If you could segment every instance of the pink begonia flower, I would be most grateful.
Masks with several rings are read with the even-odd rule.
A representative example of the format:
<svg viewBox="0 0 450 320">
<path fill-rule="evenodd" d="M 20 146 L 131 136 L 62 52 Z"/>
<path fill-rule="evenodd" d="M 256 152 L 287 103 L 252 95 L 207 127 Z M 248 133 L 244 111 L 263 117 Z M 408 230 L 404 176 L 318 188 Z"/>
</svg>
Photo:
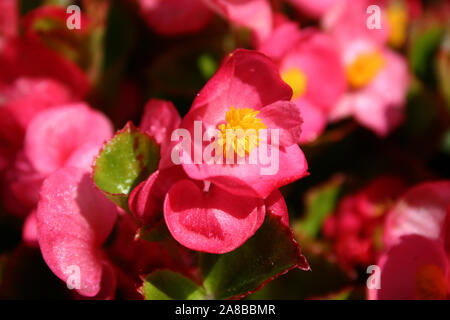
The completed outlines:
<svg viewBox="0 0 450 320">
<path fill-rule="evenodd" d="M 207 180 L 222 189 L 238 196 L 258 197 L 264 199 L 280 187 L 301 178 L 307 174 L 307 164 L 303 153 L 296 143 L 300 140 L 302 118 L 297 107 L 291 102 L 292 90 L 287 84 L 283 82 L 274 63 L 263 54 L 253 51 L 239 49 L 227 56 L 221 67 L 200 92 L 194 101 L 191 109 L 182 121 L 181 128 L 186 130 L 192 138 L 191 143 L 177 142 L 173 150 L 174 153 L 180 145 L 181 157 L 180 161 L 189 177 L 196 180 Z M 265 145 L 274 159 L 269 159 L 270 164 L 263 163 L 260 148 L 250 143 L 237 142 L 232 146 L 225 142 L 226 130 L 237 130 L 241 128 L 253 130 L 258 139 L 261 128 L 267 128 L 267 137 L 271 136 L 272 132 L 279 131 L 279 142 L 269 140 Z M 195 142 L 199 123 L 203 133 L 211 129 L 217 132 L 224 132 L 222 143 L 225 150 L 221 152 L 220 139 L 216 142 L 204 142 L 200 145 Z M 223 164 L 207 163 L 208 159 L 202 157 L 213 144 L 219 145 L 219 152 L 216 156 L 220 157 L 231 153 L 233 164 L 226 163 L 229 158 L 223 160 Z M 245 164 L 236 164 L 238 156 L 245 160 Z M 249 161 L 249 155 L 257 158 L 254 164 Z"/>
<path fill-rule="evenodd" d="M 367 24 L 366 1 L 357 2 L 349 1 L 343 1 L 338 10 L 329 14 L 333 17 L 328 19 L 327 24 L 330 33 L 338 42 L 341 60 L 345 67 L 349 89 L 348 93 L 343 96 L 330 114 L 330 120 L 335 121 L 346 117 L 352 116 L 363 125 L 382 137 L 386 136 L 402 122 L 404 113 L 404 107 L 406 92 L 409 80 L 407 65 L 406 61 L 398 54 L 386 48 L 386 43 L 388 39 L 388 29 L 386 20 L 381 19 L 381 29 L 368 29 Z"/>
<path fill-rule="evenodd" d="M 375 262 L 381 250 L 381 238 L 378 239 L 379 234 L 387 213 L 390 207 L 406 187 L 404 182 L 398 178 L 392 177 L 381 177 L 374 180 L 368 185 L 355 193 L 345 196 L 339 203 L 336 211 L 325 220 L 322 229 L 324 236 L 333 243 L 333 250 L 339 263 L 346 268 L 352 268 L 360 266 L 365 266 Z"/>
<path fill-rule="evenodd" d="M 212 11 L 204 4 L 202 0 L 191 0 L 187 1 L 183 0 L 139 0 L 140 11 L 144 18 L 146 23 L 156 32 L 163 35 L 178 35 L 192 33 L 196 32 L 204 28 L 210 21 L 213 16 Z"/>
<path fill-rule="evenodd" d="M 368 299 L 450 299 L 450 279 L 449 275 L 450 259 L 450 181 L 435 181 L 421 184 L 411 189 L 398 201 L 389 214 L 386 223 L 384 234 L 384 238 L 387 249 L 377 263 L 381 271 L 379 288 L 368 288 Z"/>
<path fill-rule="evenodd" d="M 335 105 L 346 90 L 346 79 L 344 70 L 342 66 L 336 44 L 333 38 L 314 29 L 300 30 L 288 22 L 277 29 L 260 49 L 266 54 L 276 53 L 271 57 L 278 61 L 282 79 L 293 88 L 293 100 L 299 109 L 303 119 L 302 132 L 299 143 L 307 143 L 313 141 L 324 131 L 327 121 L 327 114 Z M 291 42 L 289 46 L 280 47 L 278 42 L 282 41 L 286 32 L 289 32 Z M 280 52 L 280 48 L 284 48 L 284 52 Z"/>
<path fill-rule="evenodd" d="M 64 166 L 74 166 L 80 168 L 90 168 L 94 158 L 104 141 L 112 136 L 112 126 L 108 119 L 101 113 L 90 108 L 84 104 L 73 104 L 47 109 L 37 114 L 28 125 L 24 141 L 23 152 L 17 158 L 15 163 L 6 175 L 6 186 L 5 203 L 15 214 L 25 215 L 37 204 L 39 188 L 44 178 Z"/>
<path fill-rule="evenodd" d="M 267 212 L 281 216 L 281 221 L 284 225 L 289 226 L 287 207 L 281 194 L 278 190 L 274 191 L 264 200 L 246 195 L 236 195 L 209 181 L 191 180 L 180 165 L 175 165 L 170 162 L 166 162 L 165 167 L 154 172 L 148 179 L 137 186 L 132 192 L 129 199 L 129 207 L 134 216 L 146 227 L 156 227 L 164 219 L 167 226 L 173 237 L 182 245 L 194 250 L 216 253 L 224 253 L 234 250 L 252 236 L 261 225 Z M 140 127 L 153 135 L 161 144 L 161 150 L 172 151 L 163 145 L 165 144 L 172 146 L 169 133 L 180 125 L 179 114 L 170 102 L 159 100 L 151 100 L 148 104 Z"/>
<path fill-rule="evenodd" d="M 309 0 L 288 0 L 289 3 L 302 13 L 304 13 L 310 16 L 315 18 L 319 18 L 323 16 L 328 10 L 341 1 L 342 0 L 317 0 L 313 1 Z"/>
<path fill-rule="evenodd" d="M 272 29 L 273 19 L 271 6 L 269 0 L 202 0 L 216 12 L 225 18 L 238 26 L 250 29 L 255 37 L 256 44 L 267 38 L 270 34 Z"/>
<path fill-rule="evenodd" d="M 87 170 L 73 167 L 65 167 L 48 177 L 43 184 L 41 191 L 41 199 L 38 206 L 37 213 L 38 240 L 44 260 L 56 276 L 74 287 L 82 296 L 95 297 L 101 290 L 102 277 L 108 277 L 106 283 L 114 283 L 115 279 L 110 262 L 102 251 L 101 247 L 113 228 L 118 212 L 114 204 L 105 197 L 95 186 Z M 111 291 L 106 294 L 107 298 L 113 294 L 115 285 L 111 285 Z"/>
</svg>

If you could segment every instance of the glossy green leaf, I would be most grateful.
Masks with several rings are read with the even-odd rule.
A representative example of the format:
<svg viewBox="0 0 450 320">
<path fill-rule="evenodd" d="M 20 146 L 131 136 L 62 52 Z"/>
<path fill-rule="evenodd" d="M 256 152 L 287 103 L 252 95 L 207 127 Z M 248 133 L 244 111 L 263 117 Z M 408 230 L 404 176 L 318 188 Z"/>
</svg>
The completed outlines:
<svg viewBox="0 0 450 320">
<path fill-rule="evenodd" d="M 297 267 L 308 271 L 309 266 L 305 258 L 301 253 L 298 245 L 294 239 L 290 228 L 282 224 L 278 216 L 267 214 L 265 221 L 262 226 L 253 237 L 249 239 L 246 243 L 237 249 L 227 254 L 203 254 L 201 257 L 201 264 L 204 281 L 203 285 L 208 296 L 215 299 L 224 299 L 236 297 L 243 297 L 260 288 L 266 283 L 283 274 L 289 270 Z"/>
<path fill-rule="evenodd" d="M 145 299 L 150 300 L 200 300 L 205 298 L 205 291 L 191 280 L 178 273 L 168 270 L 159 270 L 145 277 L 143 286 L 141 289 Z"/>
<path fill-rule="evenodd" d="M 99 188 L 114 202 L 122 208 L 128 210 L 128 198 L 130 193 L 134 187 L 144 180 L 153 172 L 157 169 L 160 156 L 159 153 L 159 147 L 153 139 L 140 131 L 130 123 L 129 123 L 121 130 L 108 142 L 104 145 L 102 150 L 96 160 L 94 168 L 94 181 Z"/>
<path fill-rule="evenodd" d="M 346 289 L 352 286 L 354 282 L 345 271 L 341 269 L 337 263 L 326 258 L 325 254 L 314 251 L 308 250 L 306 243 L 303 247 L 306 255 L 311 266 L 312 272 L 305 273 L 300 270 L 293 270 L 286 275 L 275 280 L 270 283 L 261 290 L 247 297 L 253 300 L 279 299 L 290 300 L 330 298 L 332 294 Z"/>
</svg>

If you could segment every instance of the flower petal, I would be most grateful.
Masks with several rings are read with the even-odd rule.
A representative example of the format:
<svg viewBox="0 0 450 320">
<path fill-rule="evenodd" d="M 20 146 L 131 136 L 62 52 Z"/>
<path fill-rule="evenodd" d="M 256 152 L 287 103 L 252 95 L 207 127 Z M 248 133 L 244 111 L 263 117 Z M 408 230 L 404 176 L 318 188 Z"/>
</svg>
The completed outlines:
<svg viewBox="0 0 450 320">
<path fill-rule="evenodd" d="M 77 104 L 53 108 L 42 112 L 37 115 L 30 124 L 26 134 L 24 151 L 27 157 L 37 171 L 48 174 L 64 166 L 70 159 L 73 153 L 86 144 L 96 144 L 100 147 L 104 141 L 112 136 L 112 126 L 108 119 L 102 114 L 91 109 L 86 104 Z"/>
<path fill-rule="evenodd" d="M 450 204 L 450 182 L 446 181 L 435 181 L 421 184 L 411 189 L 404 194 L 390 212 L 386 220 L 384 236 L 384 241 L 387 246 L 391 246 L 399 242 L 402 236 L 413 234 L 419 235 L 431 239 L 439 239 L 444 229 L 445 218 L 447 214 L 447 210 Z"/>
<path fill-rule="evenodd" d="M 101 245 L 110 233 L 116 220 L 117 210 L 114 204 L 110 201 L 96 188 L 87 171 L 71 167 L 67 167 L 56 172 L 46 179 L 41 190 L 41 199 L 38 205 L 37 214 L 38 238 L 43 257 L 50 269 L 63 281 L 67 281 L 74 272 L 80 270 L 80 288 L 76 291 L 85 296 L 95 296 L 101 289 L 100 285 L 104 268 L 107 263 L 101 252 Z"/>
<path fill-rule="evenodd" d="M 420 294 L 417 284 L 419 273 L 424 267 L 431 266 L 437 270 L 441 270 L 443 276 L 447 275 L 448 269 L 448 264 L 445 253 L 439 242 L 417 235 L 409 235 L 402 237 L 401 241 L 380 258 L 378 265 L 381 268 L 380 289 L 368 289 L 368 298 L 372 300 L 378 299 L 382 300 L 403 299 L 414 300 L 423 298 Z M 427 283 L 428 287 L 433 283 Z"/>
<path fill-rule="evenodd" d="M 265 209 L 263 201 L 255 198 L 234 196 L 214 185 L 205 194 L 193 181 L 184 180 L 175 184 L 170 190 L 166 197 L 164 204 L 164 214 L 166 223 L 173 237 L 179 242 L 190 249 L 212 253 L 224 253 L 234 250 L 243 244 L 247 239 L 251 237 L 262 224 L 265 216 Z"/>
</svg>

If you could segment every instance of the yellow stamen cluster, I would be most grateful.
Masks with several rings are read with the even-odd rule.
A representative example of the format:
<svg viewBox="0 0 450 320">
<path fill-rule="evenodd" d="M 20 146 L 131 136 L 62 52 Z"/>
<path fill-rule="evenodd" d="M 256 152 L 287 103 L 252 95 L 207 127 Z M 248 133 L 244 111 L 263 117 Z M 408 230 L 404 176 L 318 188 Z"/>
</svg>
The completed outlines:
<svg viewBox="0 0 450 320">
<path fill-rule="evenodd" d="M 224 149 L 224 156 L 231 147 L 239 157 L 244 157 L 247 153 L 247 155 L 255 148 L 259 146 L 259 130 L 267 128 L 261 120 L 256 117 L 260 112 L 249 108 L 234 108 L 232 105 L 226 113 L 225 119 L 226 123 L 222 123 L 218 127 L 222 135 L 218 142 Z"/>
<path fill-rule="evenodd" d="M 363 87 L 370 83 L 384 66 L 385 64 L 385 60 L 382 54 L 377 51 L 366 53 L 360 54 L 347 68 L 347 78 L 351 87 L 355 89 L 358 89 Z"/>
<path fill-rule="evenodd" d="M 305 93 L 307 86 L 307 78 L 306 76 L 300 69 L 296 68 L 291 68 L 282 73 L 281 76 L 284 82 L 285 82 L 292 88 L 293 92 L 292 100 L 296 99 L 300 97 Z"/>
</svg>

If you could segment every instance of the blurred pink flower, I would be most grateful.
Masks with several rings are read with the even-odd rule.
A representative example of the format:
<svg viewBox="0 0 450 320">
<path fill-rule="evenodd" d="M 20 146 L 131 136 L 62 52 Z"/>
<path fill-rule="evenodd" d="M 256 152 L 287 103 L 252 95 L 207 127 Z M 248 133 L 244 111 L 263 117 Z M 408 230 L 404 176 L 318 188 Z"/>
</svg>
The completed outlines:
<svg viewBox="0 0 450 320">
<path fill-rule="evenodd" d="M 290 34 L 295 40 L 279 59 L 279 67 L 282 78 L 293 90 L 293 95 L 292 100 L 298 107 L 304 121 L 299 143 L 307 143 L 316 139 L 324 131 L 327 121 L 327 115 L 346 90 L 346 82 L 344 70 L 340 62 L 338 52 L 333 38 L 314 29 L 306 29 L 299 31 L 298 29 Z M 273 45 L 277 46 L 277 41 L 273 41 Z M 289 24 L 284 27 L 288 29 Z M 299 34 L 295 38 L 294 34 Z M 276 33 L 273 37 L 277 37 Z"/>
<path fill-rule="evenodd" d="M 90 167 L 94 158 L 104 141 L 112 136 L 112 126 L 108 119 L 102 114 L 81 103 L 77 104 L 63 105 L 42 111 L 33 118 L 26 129 L 23 148 L 16 158 L 15 162 L 6 174 L 4 197 L 5 203 L 12 212 L 21 215 L 26 215 L 34 207 L 38 200 L 39 189 L 42 182 L 48 175 L 65 166 L 73 166 L 86 169 Z"/>
<path fill-rule="evenodd" d="M 13 159 L 16 153 L 21 149 L 26 128 L 34 116 L 41 111 L 59 104 L 70 102 L 73 98 L 69 90 L 64 86 L 57 82 L 50 79 L 17 78 L 13 83 L 0 87 L 0 151 L 0 172 L 6 169 Z"/>
<path fill-rule="evenodd" d="M 255 42 L 258 43 L 262 41 L 268 37 L 272 28 L 273 19 L 271 6 L 269 0 L 202 0 L 216 12 L 232 23 L 238 26 L 247 28 L 251 30 L 255 38 Z"/>
<path fill-rule="evenodd" d="M 380 289 L 368 289 L 368 299 L 448 299 L 450 295 L 449 261 L 450 253 L 450 181 L 437 181 L 424 183 L 412 188 L 401 197 L 389 213 L 385 224 L 384 239 L 386 249 L 377 264 L 381 268 Z"/>
<path fill-rule="evenodd" d="M 183 0 L 139 0 L 140 11 L 148 25 L 159 34 L 170 36 L 191 33 L 199 31 L 207 25 L 213 16 L 213 14 L 208 7 L 204 4 L 202 0 L 191 0 L 187 1 Z"/>
<path fill-rule="evenodd" d="M 325 221 L 323 227 L 324 236 L 333 243 L 333 250 L 340 264 L 345 267 L 350 268 L 368 265 L 374 262 L 378 255 L 381 249 L 381 228 L 385 218 L 385 214 L 393 203 L 405 188 L 404 182 L 398 178 L 390 177 L 381 177 L 374 180 L 368 185 L 355 193 L 345 196 L 338 205 L 336 212 L 329 216 Z"/>
<path fill-rule="evenodd" d="M 367 15 L 366 10 L 369 5 L 379 3 L 368 1 L 343 1 L 325 18 L 325 25 L 329 32 L 336 40 L 338 44 L 342 63 L 345 67 L 349 89 L 348 93 L 343 96 L 330 114 L 330 119 L 334 121 L 347 117 L 352 116 L 363 125 L 382 137 L 387 135 L 402 122 L 404 114 L 404 105 L 409 78 L 407 64 L 403 57 L 386 47 L 389 35 L 389 29 L 386 14 L 381 15 L 381 29 L 369 29 L 366 25 Z M 379 1 L 381 6 L 385 3 L 383 1 Z"/>
</svg>

